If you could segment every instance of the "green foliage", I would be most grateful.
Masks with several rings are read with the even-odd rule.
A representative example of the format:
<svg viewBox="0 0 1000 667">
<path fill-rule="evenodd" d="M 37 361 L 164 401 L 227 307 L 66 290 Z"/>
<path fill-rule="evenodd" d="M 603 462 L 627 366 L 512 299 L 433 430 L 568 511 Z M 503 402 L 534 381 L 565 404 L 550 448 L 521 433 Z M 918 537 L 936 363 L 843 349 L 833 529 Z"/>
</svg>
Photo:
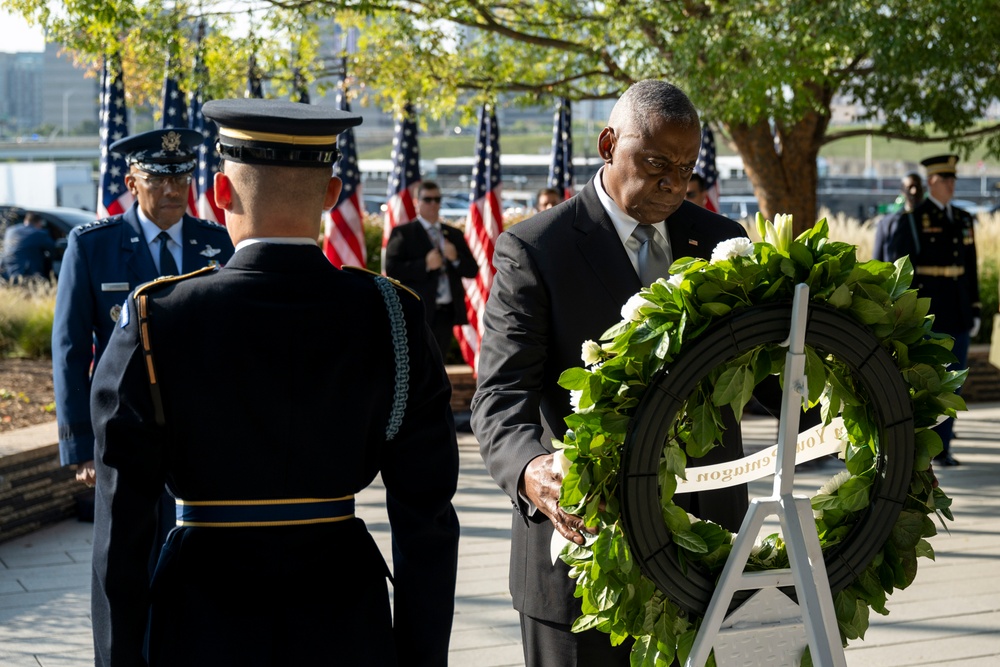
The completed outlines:
<svg viewBox="0 0 1000 667">
<path fill-rule="evenodd" d="M 676 653 L 685 656 L 700 619 L 684 614 L 635 567 L 619 521 L 618 470 L 629 421 L 652 377 L 717 318 L 735 309 L 790 300 L 796 283 L 807 282 L 811 300 L 835 307 L 869 327 L 896 363 L 909 389 L 914 411 L 916 458 L 906 504 L 888 539 L 866 570 L 836 597 L 836 612 L 843 641 L 864 637 L 870 610 L 885 614 L 886 595 L 914 580 L 918 556 L 934 557 L 927 539 L 937 533 L 929 514 L 951 519 L 949 498 L 934 483 L 928 468 L 931 457 L 940 450 L 940 441 L 930 428 L 939 416 L 965 407 L 953 393 L 965 375 L 946 371 L 948 341 L 932 335 L 926 304 L 909 288 L 913 273 L 907 258 L 894 263 L 858 262 L 855 246 L 831 240 L 825 219 L 794 239 L 789 218 L 773 224 L 758 219 L 759 243 L 737 238 L 719 245 L 710 261 L 687 258 L 675 262 L 670 280 L 659 280 L 630 299 L 622 310 L 623 321 L 610 329 L 598 343 L 585 343 L 591 366 L 565 370 L 559 384 L 572 392 L 575 411 L 568 419 L 563 451 L 571 465 L 563 481 L 560 505 L 601 530 L 587 547 L 571 546 L 562 556 L 576 582 L 576 595 L 583 600 L 583 612 L 574 629 L 597 628 L 617 641 L 626 636 L 635 637 L 632 665 L 670 664 Z M 693 517 L 673 503 L 673 495 L 688 463 L 718 445 L 723 433 L 722 408 L 728 406 L 740 415 L 754 388 L 765 376 L 783 372 L 784 349 L 772 344 L 745 353 L 713 369 L 685 401 L 669 430 L 658 469 L 663 520 L 684 563 L 697 564 L 718 577 L 732 548 L 733 535 L 716 524 Z M 810 404 L 821 404 L 826 425 L 838 414 L 844 421 L 846 470 L 826 484 L 811 501 L 822 548 L 840 543 L 869 507 L 878 445 L 878 425 L 869 400 L 843 363 L 807 347 L 806 372 Z M 774 534 L 755 544 L 745 569 L 755 571 L 789 566 L 784 541 Z"/>
<path fill-rule="evenodd" d="M 55 286 L 45 281 L 30 281 L 25 283 L 9 284 L 0 282 L 0 356 L 30 357 L 35 358 L 51 356 L 51 337 L 55 297 Z"/>
</svg>

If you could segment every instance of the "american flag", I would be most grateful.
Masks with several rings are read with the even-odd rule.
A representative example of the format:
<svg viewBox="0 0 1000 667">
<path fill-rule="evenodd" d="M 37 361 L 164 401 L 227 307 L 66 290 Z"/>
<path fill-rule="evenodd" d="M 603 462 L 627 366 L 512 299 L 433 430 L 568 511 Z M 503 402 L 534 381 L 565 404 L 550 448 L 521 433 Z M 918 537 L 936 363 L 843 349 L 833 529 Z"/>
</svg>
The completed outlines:
<svg viewBox="0 0 1000 667">
<path fill-rule="evenodd" d="M 705 181 L 707 190 L 706 208 L 714 212 L 718 212 L 720 191 L 719 184 L 719 173 L 716 166 L 716 150 L 714 136 L 710 127 L 706 122 L 702 129 L 701 147 L 695 169 L 695 173 L 699 174 Z"/>
<path fill-rule="evenodd" d="M 564 199 L 568 199 L 574 195 L 574 173 L 572 159 L 572 137 L 571 108 L 569 100 L 564 98 L 559 101 L 559 106 L 554 116 L 554 125 L 552 145 L 552 161 L 550 165 L 548 177 L 548 185 L 561 193 Z"/>
<path fill-rule="evenodd" d="M 417 216 L 414 198 L 421 179 L 419 164 L 419 149 L 417 137 L 417 129 L 414 111 L 411 105 L 407 104 L 404 109 L 403 116 L 397 118 L 391 156 L 393 163 L 393 169 L 388 181 L 387 198 L 387 208 L 384 221 L 382 246 L 383 250 L 393 227 L 415 220 Z"/>
<path fill-rule="evenodd" d="M 251 53 L 248 64 L 248 79 L 244 97 L 249 98 L 264 98 L 260 71 L 256 63 L 256 57 Z"/>
<path fill-rule="evenodd" d="M 217 126 L 215 122 L 205 118 L 202 112 L 202 106 L 204 102 L 202 89 L 200 86 L 191 97 L 189 118 L 191 129 L 200 132 L 204 138 L 198 152 L 198 166 L 195 173 L 198 194 L 197 205 L 198 217 L 225 225 L 225 211 L 216 206 L 214 198 L 214 174 L 219 171 L 220 159 L 216 149 L 217 137 Z M 202 81 L 208 78 L 200 58 L 196 60 L 195 71 Z"/>
<path fill-rule="evenodd" d="M 339 268 L 344 265 L 366 268 L 366 250 L 363 226 L 364 208 L 362 198 L 362 190 L 353 130 L 349 128 L 338 135 L 337 146 L 341 155 L 333 170 L 333 175 L 341 178 L 343 184 L 341 194 L 337 204 L 325 219 L 323 250 L 332 264 Z M 351 111 L 346 92 L 346 81 L 342 81 L 337 93 L 336 108 L 346 111 Z"/>
<path fill-rule="evenodd" d="M 124 178 L 128 171 L 124 156 L 110 151 L 110 145 L 127 135 L 127 114 L 120 62 L 104 59 L 102 74 L 100 144 L 101 155 L 97 212 L 99 217 L 121 214 L 131 207 L 135 200 L 124 184 Z"/>
<path fill-rule="evenodd" d="M 481 109 L 477 147 L 476 165 L 473 170 L 470 209 L 465 232 L 466 241 L 478 265 L 478 273 L 475 278 L 463 279 L 466 295 L 465 301 L 468 324 L 455 327 L 455 332 L 464 360 L 477 372 L 480 343 L 483 332 L 482 318 L 495 272 L 492 261 L 496 241 L 503 229 L 501 198 L 502 186 L 500 164 L 499 129 L 495 112 L 485 106 Z"/>
<path fill-rule="evenodd" d="M 170 60 L 168 60 L 164 78 L 162 115 L 161 124 L 163 129 L 178 128 L 188 129 L 189 125 L 187 105 L 185 103 L 185 96 L 177 81 L 171 74 Z M 197 217 L 197 185 L 193 180 L 189 188 L 187 214 Z"/>
</svg>

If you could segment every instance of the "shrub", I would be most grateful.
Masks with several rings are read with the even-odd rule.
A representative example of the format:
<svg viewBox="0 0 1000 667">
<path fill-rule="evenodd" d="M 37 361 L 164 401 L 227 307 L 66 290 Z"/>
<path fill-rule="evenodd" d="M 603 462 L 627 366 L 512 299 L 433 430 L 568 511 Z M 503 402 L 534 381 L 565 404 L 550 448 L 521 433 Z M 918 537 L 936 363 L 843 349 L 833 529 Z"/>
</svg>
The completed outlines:
<svg viewBox="0 0 1000 667">
<path fill-rule="evenodd" d="M 16 284 L 0 283 L 0 356 L 9 357 L 29 357 L 38 358 L 51 356 L 51 338 L 56 289 L 55 284 L 43 280 Z"/>
</svg>

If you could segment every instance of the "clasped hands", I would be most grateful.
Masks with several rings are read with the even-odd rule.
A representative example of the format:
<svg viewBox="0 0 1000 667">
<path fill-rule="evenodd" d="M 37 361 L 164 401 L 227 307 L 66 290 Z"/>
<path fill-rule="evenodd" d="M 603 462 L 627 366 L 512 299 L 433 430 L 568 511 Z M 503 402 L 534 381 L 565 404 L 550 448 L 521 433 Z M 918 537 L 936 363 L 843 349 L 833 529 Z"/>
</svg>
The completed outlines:
<svg viewBox="0 0 1000 667">
<path fill-rule="evenodd" d="M 452 262 L 458 260 L 458 254 L 456 246 L 446 239 L 442 242 L 444 247 L 443 253 L 435 247 L 426 254 L 425 259 L 427 270 L 429 272 L 437 271 L 442 267 L 445 260 Z"/>
<path fill-rule="evenodd" d="M 543 513 L 549 518 L 557 532 L 565 538 L 579 545 L 583 545 L 586 541 L 582 533 L 597 534 L 598 527 L 587 527 L 582 518 L 565 512 L 559 505 L 559 497 L 563 473 L 553 465 L 553 453 L 536 457 L 526 466 L 519 485 L 519 492 L 528 499 Z"/>
</svg>

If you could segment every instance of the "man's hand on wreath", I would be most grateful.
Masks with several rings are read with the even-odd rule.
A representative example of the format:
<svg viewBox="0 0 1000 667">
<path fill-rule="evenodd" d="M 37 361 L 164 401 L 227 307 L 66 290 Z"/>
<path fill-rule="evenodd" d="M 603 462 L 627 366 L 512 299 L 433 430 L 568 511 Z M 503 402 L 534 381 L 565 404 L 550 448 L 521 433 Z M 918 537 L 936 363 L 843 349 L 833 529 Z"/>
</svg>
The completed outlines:
<svg viewBox="0 0 1000 667">
<path fill-rule="evenodd" d="M 580 517 L 566 513 L 559 505 L 559 497 L 562 479 L 562 474 L 553 467 L 553 454 L 536 457 L 527 465 L 522 476 L 519 491 L 525 497 L 550 519 L 556 531 L 565 538 L 577 544 L 584 544 L 583 532 L 594 534 L 598 533 L 598 528 L 588 528 Z"/>
</svg>

